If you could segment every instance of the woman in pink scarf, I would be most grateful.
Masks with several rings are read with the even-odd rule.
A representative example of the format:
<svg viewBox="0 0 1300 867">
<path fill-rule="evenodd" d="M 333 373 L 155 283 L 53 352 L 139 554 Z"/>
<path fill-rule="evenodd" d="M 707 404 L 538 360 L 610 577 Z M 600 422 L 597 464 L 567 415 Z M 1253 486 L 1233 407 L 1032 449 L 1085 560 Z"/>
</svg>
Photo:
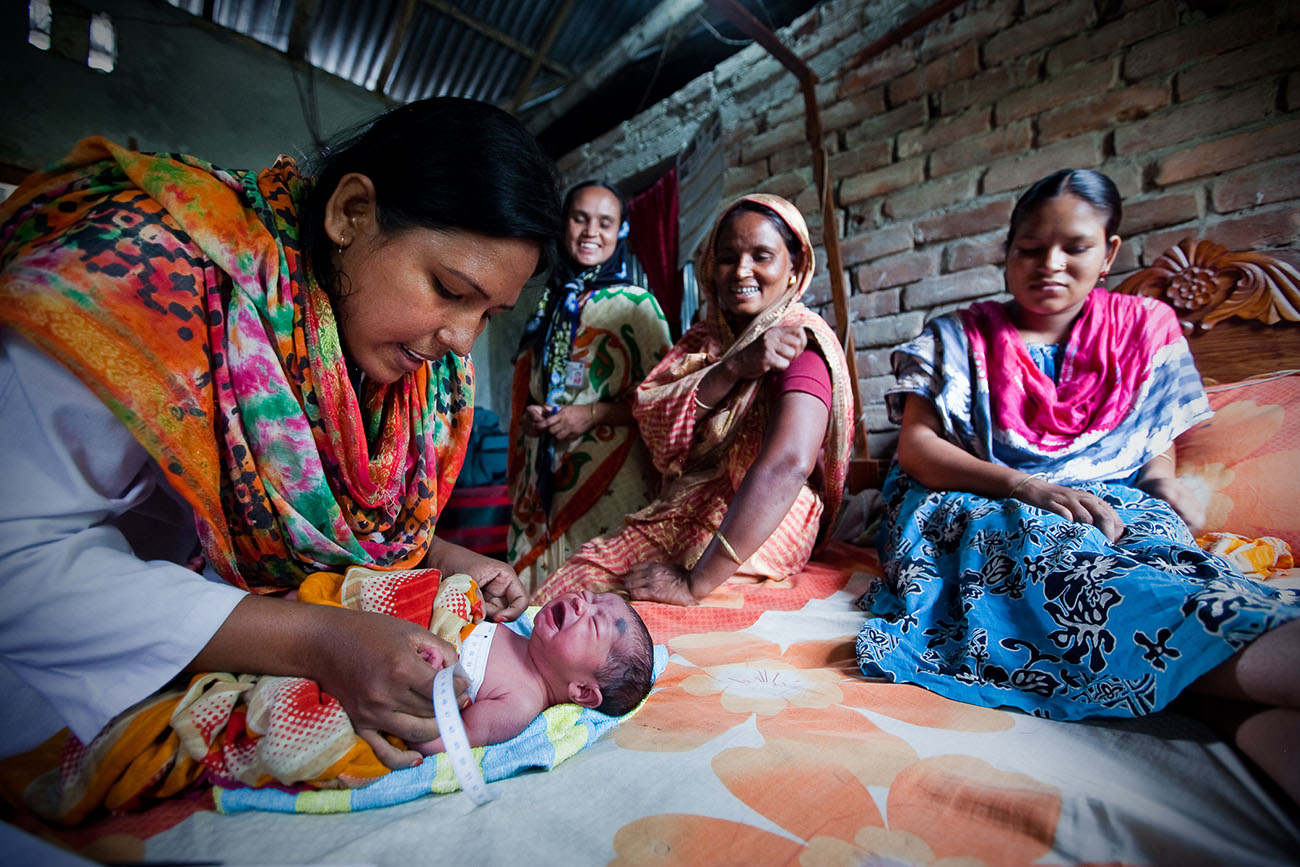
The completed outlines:
<svg viewBox="0 0 1300 867">
<path fill-rule="evenodd" d="M 814 273 L 813 250 L 803 218 L 792 204 L 776 196 L 751 194 L 729 205 L 717 222 L 706 245 L 699 271 L 708 309 L 705 320 L 688 331 L 637 390 L 634 412 L 641 434 L 666 482 L 659 499 L 628 517 L 620 532 L 588 542 L 540 588 L 535 603 L 567 591 L 625 589 L 632 598 L 691 605 L 727 580 L 785 580 L 803 569 L 838 508 L 851 444 L 852 405 L 846 363 L 835 334 L 820 317 L 799 302 Z"/>
<path fill-rule="evenodd" d="M 930 321 L 924 333 L 892 354 L 898 385 L 887 394 L 891 416 L 901 423 L 897 460 L 883 491 L 887 514 L 878 544 L 887 576 L 859 603 L 872 614 L 857 641 L 858 663 L 866 675 L 917 684 L 956 700 L 989 706 L 1009 706 L 1052 719 L 1145 715 L 1159 710 L 1185 690 L 1206 693 L 1244 719 L 1234 733 L 1236 744 L 1300 801 L 1300 767 L 1291 751 L 1300 733 L 1300 591 L 1275 589 L 1245 578 L 1225 561 L 1199 550 L 1190 530 L 1203 519 L 1203 507 L 1175 475 L 1174 438 L 1211 414 L 1204 390 L 1172 309 L 1152 298 L 1113 294 L 1098 286 L 1119 250 L 1120 199 L 1112 181 L 1097 172 L 1064 170 L 1035 183 L 1015 205 L 1007 246 L 1006 282 L 1011 302 L 985 302 Z"/>
</svg>

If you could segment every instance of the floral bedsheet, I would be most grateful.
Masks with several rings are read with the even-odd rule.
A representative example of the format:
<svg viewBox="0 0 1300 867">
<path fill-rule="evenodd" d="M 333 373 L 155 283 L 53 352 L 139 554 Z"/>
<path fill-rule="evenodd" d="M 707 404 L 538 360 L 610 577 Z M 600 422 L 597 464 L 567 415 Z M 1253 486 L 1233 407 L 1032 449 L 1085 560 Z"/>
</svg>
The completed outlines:
<svg viewBox="0 0 1300 867">
<path fill-rule="evenodd" d="M 61 837 L 64 845 L 104 860 L 218 860 L 230 865 L 349 862 L 375 864 L 847 865 L 980 865 L 1110 863 L 1291 864 L 1300 848 L 1300 830 L 1231 750 L 1201 725 L 1174 712 L 1124 722 L 1064 723 L 956 703 L 911 686 L 868 682 L 855 669 L 853 646 L 864 616 L 852 603 L 880 572 L 870 551 L 838 544 L 788 584 L 736 586 L 699 608 L 639 607 L 657 641 L 669 650 L 669 662 L 646 706 L 598 742 L 556 769 L 492 783 L 498 799 L 475 809 L 461 792 L 362 813 L 323 816 L 252 813 L 221 816 L 204 796 L 164 805 L 145 814 L 107 819 Z"/>
</svg>

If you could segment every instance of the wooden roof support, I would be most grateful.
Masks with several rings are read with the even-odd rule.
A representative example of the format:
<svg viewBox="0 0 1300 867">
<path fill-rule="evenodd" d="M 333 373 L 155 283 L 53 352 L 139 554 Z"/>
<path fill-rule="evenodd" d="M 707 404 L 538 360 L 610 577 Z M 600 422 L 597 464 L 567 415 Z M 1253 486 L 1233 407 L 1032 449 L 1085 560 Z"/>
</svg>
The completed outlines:
<svg viewBox="0 0 1300 867">
<path fill-rule="evenodd" d="M 814 180 L 819 196 L 837 332 L 846 356 L 855 411 L 854 436 L 854 457 L 860 459 L 868 458 L 864 408 L 861 401 L 856 362 L 856 353 L 847 304 L 848 294 L 844 281 L 843 266 L 838 240 L 838 226 L 822 126 L 815 87 L 819 79 L 812 69 L 779 40 L 767 27 L 757 20 L 736 0 L 705 0 L 708 4 L 744 33 L 761 45 L 799 80 L 804 102 L 806 136 L 812 152 Z"/>
<path fill-rule="evenodd" d="M 535 134 L 539 134 L 571 108 L 617 73 L 647 45 L 652 44 L 689 15 L 693 14 L 702 6 L 702 0 L 663 0 L 614 45 L 599 50 L 598 60 L 588 67 L 557 96 L 524 121 L 526 127 Z"/>
<path fill-rule="evenodd" d="M 536 52 L 530 47 L 511 36 L 467 13 L 447 0 L 419 0 L 426 5 L 516 52 L 522 56 L 531 59 L 539 54 L 543 55 L 540 63 L 566 80 L 573 77 L 573 72 L 561 64 L 544 56 L 543 52 Z"/>
<path fill-rule="evenodd" d="M 388 84 L 396 59 L 405 40 L 415 8 L 416 0 L 404 0 L 395 25 L 392 39 L 389 45 L 377 79 L 376 91 L 382 94 L 386 94 Z"/>
<path fill-rule="evenodd" d="M 506 109 L 513 114 L 526 99 L 543 61 L 548 54 L 563 24 L 567 19 L 574 5 L 575 0 L 565 0 L 549 24 L 537 51 L 532 58 L 526 71 L 519 83 Z"/>
</svg>

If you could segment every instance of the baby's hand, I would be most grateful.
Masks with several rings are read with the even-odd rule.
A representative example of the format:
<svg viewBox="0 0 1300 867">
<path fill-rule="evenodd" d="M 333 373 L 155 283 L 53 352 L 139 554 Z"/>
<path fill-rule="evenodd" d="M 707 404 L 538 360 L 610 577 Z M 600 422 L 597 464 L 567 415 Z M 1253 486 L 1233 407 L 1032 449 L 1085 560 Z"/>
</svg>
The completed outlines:
<svg viewBox="0 0 1300 867">
<path fill-rule="evenodd" d="M 429 635 L 430 644 L 419 649 L 419 655 L 436 671 L 456 665 L 459 659 L 457 650 L 448 642 L 433 635 Z M 463 708 L 469 704 L 470 698 L 468 691 L 469 684 L 467 679 L 457 675 L 452 678 L 458 706 Z"/>
<path fill-rule="evenodd" d="M 459 654 L 455 647 L 448 642 L 434 635 L 430 634 L 427 639 L 429 643 L 418 650 L 419 654 L 435 671 L 454 666 L 459 662 Z M 466 679 L 456 675 L 453 679 L 459 707 L 464 707 L 469 703 L 468 688 L 468 683 Z"/>
<path fill-rule="evenodd" d="M 458 654 L 455 648 L 449 642 L 430 634 L 427 643 L 419 648 L 418 652 L 421 658 L 431 665 L 436 671 L 455 664 L 458 660 Z"/>
</svg>

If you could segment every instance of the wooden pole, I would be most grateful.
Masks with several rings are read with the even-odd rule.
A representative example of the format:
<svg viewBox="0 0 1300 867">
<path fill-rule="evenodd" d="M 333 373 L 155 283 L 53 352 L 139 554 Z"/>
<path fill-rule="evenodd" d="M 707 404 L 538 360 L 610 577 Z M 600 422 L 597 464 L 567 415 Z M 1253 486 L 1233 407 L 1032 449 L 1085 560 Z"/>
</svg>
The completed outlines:
<svg viewBox="0 0 1300 867">
<path fill-rule="evenodd" d="M 574 0 L 566 0 L 550 22 L 546 32 L 524 75 L 517 86 L 507 110 L 513 114 L 525 100 L 546 56 L 548 56 L 561 27 L 568 17 L 574 5 Z"/>
<path fill-rule="evenodd" d="M 836 330 L 846 357 L 855 412 L 854 431 L 854 459 L 868 458 L 864 408 L 861 400 L 856 361 L 856 352 L 847 303 L 848 293 L 844 283 L 843 264 L 838 241 L 839 232 L 824 136 L 815 88 L 818 78 L 811 68 L 779 40 L 769 29 L 756 19 L 736 0 L 705 0 L 708 4 L 744 33 L 761 45 L 799 80 L 804 103 L 806 136 L 812 152 L 814 181 L 819 197 L 833 306 L 836 319 Z"/>
</svg>

